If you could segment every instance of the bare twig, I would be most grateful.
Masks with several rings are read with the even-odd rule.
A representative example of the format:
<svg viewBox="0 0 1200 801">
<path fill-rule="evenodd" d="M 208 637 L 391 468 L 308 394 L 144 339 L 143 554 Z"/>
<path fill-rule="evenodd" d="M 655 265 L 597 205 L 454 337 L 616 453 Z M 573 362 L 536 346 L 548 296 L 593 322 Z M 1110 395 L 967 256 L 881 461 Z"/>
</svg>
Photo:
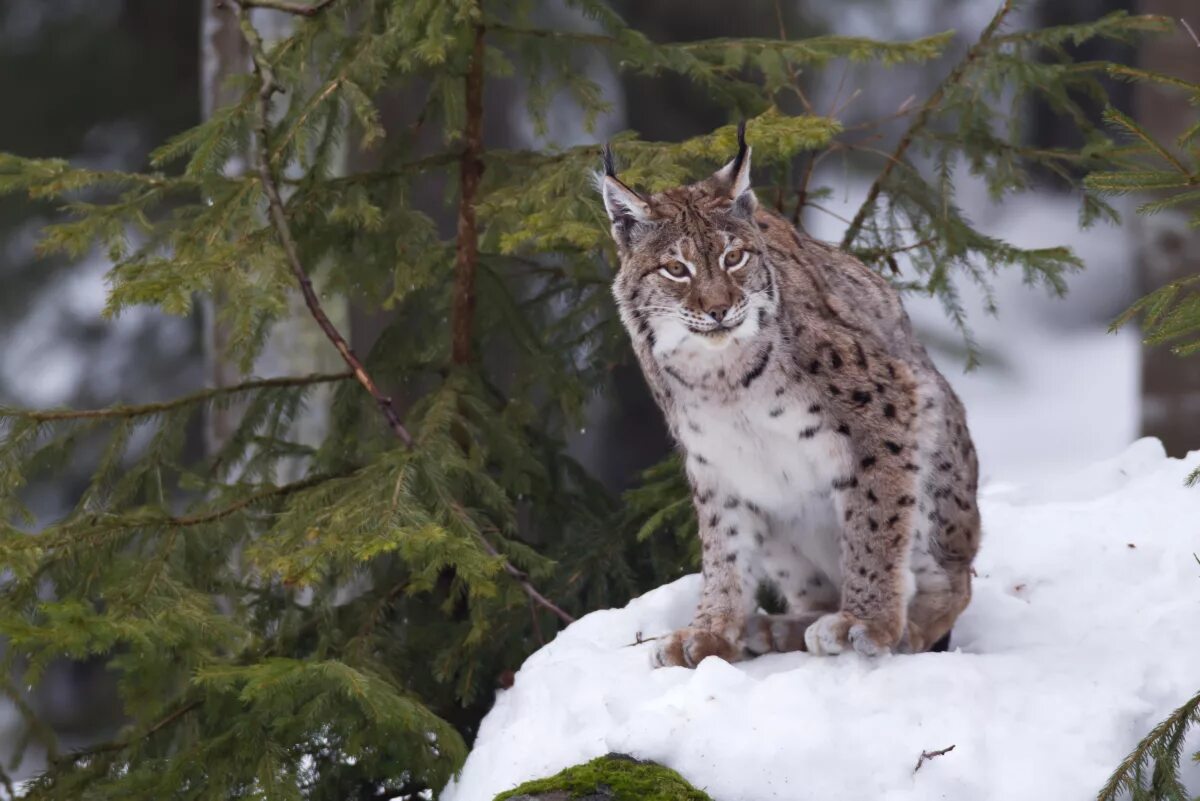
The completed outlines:
<svg viewBox="0 0 1200 801">
<path fill-rule="evenodd" d="M 961 61 L 932 94 L 922 107 L 916 118 L 901 138 L 891 156 L 869 189 L 867 195 L 846 231 L 841 243 L 842 249 L 849 249 L 875 205 L 885 183 L 891 174 L 896 164 L 900 162 L 919 134 L 926 126 L 948 89 L 960 81 L 968 69 L 990 43 L 1003 21 L 1012 10 L 1014 0 L 1006 0 Z"/>
<path fill-rule="evenodd" d="M 11 417 L 42 422 L 83 419 L 127 418 L 164 413 L 174 409 L 220 397 L 257 389 L 296 386 L 343 381 L 355 377 L 351 371 L 333 374 L 317 374 L 299 377 L 284 377 L 252 380 L 236 385 L 208 389 L 163 402 L 138 405 L 118 405 L 101 409 L 32 411 L 28 410 L 0 410 L 0 417 Z"/>
<path fill-rule="evenodd" d="M 1187 21 L 1185 18 L 1180 18 L 1180 22 L 1199 48 L 1200 46 L 1200 37 Z"/>
<path fill-rule="evenodd" d="M 661 639 L 661 637 L 644 637 L 642 632 L 638 631 L 635 635 L 635 641 L 623 647 L 633 647 L 656 640 Z"/>
<path fill-rule="evenodd" d="M 956 745 L 953 744 L 943 749 L 932 751 L 922 751 L 922 752 L 913 770 L 913 774 L 920 770 L 924 763 L 934 758 L 947 754 L 955 749 Z"/>
<path fill-rule="evenodd" d="M 465 96 L 466 120 L 460 170 L 460 194 L 458 212 L 456 254 L 451 305 L 452 347 L 452 358 L 455 364 L 465 364 L 471 361 L 473 324 L 476 301 L 475 290 L 475 277 L 478 258 L 478 237 L 475 202 L 483 170 L 482 143 L 484 27 L 478 23 L 475 27 L 470 65 L 465 80 Z"/>
<path fill-rule="evenodd" d="M 791 63 L 785 59 L 785 65 L 797 95 L 806 113 L 811 114 L 813 110 L 812 106 L 803 89 L 798 75 Z M 786 42 L 788 39 L 780 0 L 775 0 L 774 5 L 779 31 L 779 39 Z"/>
</svg>

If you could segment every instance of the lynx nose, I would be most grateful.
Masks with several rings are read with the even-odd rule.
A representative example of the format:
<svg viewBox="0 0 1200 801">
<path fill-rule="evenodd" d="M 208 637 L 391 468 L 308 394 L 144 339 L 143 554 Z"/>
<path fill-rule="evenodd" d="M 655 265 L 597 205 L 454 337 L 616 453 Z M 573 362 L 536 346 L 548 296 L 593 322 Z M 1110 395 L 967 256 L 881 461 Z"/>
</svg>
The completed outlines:
<svg viewBox="0 0 1200 801">
<path fill-rule="evenodd" d="M 730 307 L 727 303 L 726 305 L 717 305 L 712 307 L 707 310 L 707 314 L 717 323 L 722 323 L 728 313 Z"/>
</svg>

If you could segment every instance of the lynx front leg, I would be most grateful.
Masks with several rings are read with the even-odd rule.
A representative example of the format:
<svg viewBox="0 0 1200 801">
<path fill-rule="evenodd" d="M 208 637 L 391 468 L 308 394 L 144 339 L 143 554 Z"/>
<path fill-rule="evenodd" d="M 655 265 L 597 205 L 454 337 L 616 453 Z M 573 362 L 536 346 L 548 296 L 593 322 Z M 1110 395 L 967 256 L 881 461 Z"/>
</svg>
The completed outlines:
<svg viewBox="0 0 1200 801">
<path fill-rule="evenodd" d="M 834 485 L 839 513 L 843 522 L 841 609 L 825 615 L 805 631 L 805 641 L 810 653 L 834 655 L 850 648 L 865 656 L 876 656 L 894 650 L 901 642 L 906 630 L 906 609 L 913 590 L 909 559 L 910 545 L 915 523 L 916 489 L 916 465 L 905 456 L 906 447 L 893 440 L 884 440 L 879 448 L 858 457 L 858 474 L 840 479 Z"/>
<path fill-rule="evenodd" d="M 655 665 L 694 667 L 707 656 L 717 656 L 731 662 L 742 658 L 744 623 L 749 612 L 754 608 L 757 583 L 751 557 L 752 551 L 765 535 L 765 523 L 754 510 L 735 496 L 720 497 L 712 491 L 700 491 L 695 496 L 702 547 L 703 582 L 701 598 L 691 625 L 660 640 L 655 657 Z"/>
</svg>

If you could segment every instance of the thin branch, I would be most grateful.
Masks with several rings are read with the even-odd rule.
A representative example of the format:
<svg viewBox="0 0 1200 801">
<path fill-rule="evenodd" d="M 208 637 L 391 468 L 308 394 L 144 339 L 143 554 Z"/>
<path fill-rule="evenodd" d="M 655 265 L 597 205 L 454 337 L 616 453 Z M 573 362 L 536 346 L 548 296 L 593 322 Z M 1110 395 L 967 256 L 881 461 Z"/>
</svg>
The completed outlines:
<svg viewBox="0 0 1200 801">
<path fill-rule="evenodd" d="M 563 610 L 536 590 L 528 580 L 525 573 L 514 566 L 506 559 L 504 559 L 497 549 L 480 534 L 479 540 L 486 551 L 493 557 L 500 557 L 503 570 L 519 582 L 528 596 L 534 601 L 554 614 L 565 623 L 569 624 L 575 622 L 575 618 Z"/>
<path fill-rule="evenodd" d="M 1187 21 L 1186 19 L 1181 17 L 1179 20 L 1180 22 L 1197 46 L 1200 47 L 1200 38 L 1195 31 Z"/>
<path fill-rule="evenodd" d="M 272 68 L 265 55 L 263 42 L 249 16 L 252 5 L 244 0 L 233 0 L 238 3 L 241 27 L 251 51 L 255 72 L 259 79 L 257 135 L 257 162 L 263 190 L 268 202 L 269 214 L 289 266 L 298 283 L 311 315 L 350 368 L 359 382 L 372 396 L 393 432 L 410 449 L 414 440 L 402 423 L 391 398 L 380 391 L 345 339 L 326 315 L 306 270 L 300 260 L 277 183 L 271 167 L 270 129 L 270 109 L 273 95 L 279 90 Z"/>
<path fill-rule="evenodd" d="M 170 516 L 160 521 L 135 520 L 131 523 L 140 526 L 152 522 L 161 522 L 172 527 L 190 527 L 218 521 L 269 498 L 281 497 L 316 486 L 339 476 L 340 475 L 318 474 L 298 481 L 264 490 L 244 497 L 222 508 L 208 512 L 185 516 Z"/>
<path fill-rule="evenodd" d="M 250 19 L 248 0 L 230 0 L 237 3 L 242 32 L 250 47 L 256 74 L 260 80 L 257 143 L 259 172 L 269 207 L 271 220 L 290 267 L 300 285 L 310 313 L 350 367 L 355 377 L 373 397 L 393 432 L 409 448 L 414 447 L 412 437 L 402 424 L 389 397 L 383 395 L 340 333 L 325 314 L 299 257 L 270 161 L 269 119 L 272 97 L 278 89 L 272 69 L 266 58 L 262 40 Z M 467 98 L 468 120 L 463 158 L 463 201 L 469 208 L 468 220 L 470 233 L 465 256 L 473 272 L 477 256 L 478 237 L 474 227 L 474 197 L 482 171 L 479 155 L 482 149 L 482 107 L 483 27 L 477 24 L 470 71 L 467 78 Z M 568 624 L 576 620 L 535 589 L 522 572 L 505 559 L 487 539 L 479 535 L 482 545 L 491 556 L 500 557 L 503 569 L 518 581 L 529 597 Z M 469 175 L 473 176 L 470 186 L 470 202 L 466 203 Z M 465 223 L 460 209 L 460 238 Z"/>
<path fill-rule="evenodd" d="M 255 7 L 279 11 L 312 18 L 317 15 L 337 0 L 321 0 L 311 5 L 306 5 L 290 2 L 286 0 L 238 0 L 244 7 Z M 218 8 L 222 4 L 218 0 Z"/>
<path fill-rule="evenodd" d="M 116 752 L 129 747 L 144 739 L 149 737 L 178 720 L 201 705 L 201 700 L 193 700 L 172 712 L 143 732 L 127 740 L 109 742 L 86 750 L 73 752 L 64 759 L 78 760 L 104 753 Z"/>
<path fill-rule="evenodd" d="M 947 754 L 955 749 L 956 745 L 953 744 L 943 749 L 932 751 L 922 751 L 922 752 L 913 770 L 913 774 L 920 770 L 924 763 L 934 758 Z"/>
<path fill-rule="evenodd" d="M 925 128 L 949 88 L 957 84 L 994 37 L 1005 17 L 1011 12 L 1014 0 L 1006 0 L 961 61 L 939 86 L 924 104 L 916 118 L 901 138 L 891 156 L 869 189 L 867 195 L 846 231 L 841 242 L 841 249 L 848 250 L 862 228 L 868 216 L 874 208 L 884 185 L 897 163 L 901 161 L 919 133 Z"/>
<path fill-rule="evenodd" d="M 471 361 L 473 325 L 476 304 L 475 279 L 478 260 L 478 235 L 475 204 L 483 168 L 481 157 L 482 145 L 484 26 L 478 23 L 475 27 L 470 65 L 465 78 L 465 98 L 466 120 L 463 137 L 464 145 L 460 165 L 460 192 L 458 212 L 455 266 L 451 303 L 452 359 L 455 364 L 466 364 Z"/>
<path fill-rule="evenodd" d="M 806 113 L 813 114 L 813 108 L 802 87 L 799 76 L 790 61 L 784 61 L 791 81 L 799 99 Z M 774 0 L 774 7 L 779 30 L 779 39 L 786 42 L 788 39 L 780 0 Z"/>
<path fill-rule="evenodd" d="M 237 385 L 211 388 L 163 402 L 135 405 L 117 405 L 100 409 L 76 410 L 48 410 L 44 411 L 0 409 L 0 417 L 10 417 L 43 422 L 83 419 L 127 418 L 158 414 L 196 403 L 202 403 L 214 398 L 258 389 L 299 386 L 342 381 L 355 377 L 351 371 L 333 374 L 317 374 L 300 377 L 284 377 L 251 380 Z"/>
</svg>

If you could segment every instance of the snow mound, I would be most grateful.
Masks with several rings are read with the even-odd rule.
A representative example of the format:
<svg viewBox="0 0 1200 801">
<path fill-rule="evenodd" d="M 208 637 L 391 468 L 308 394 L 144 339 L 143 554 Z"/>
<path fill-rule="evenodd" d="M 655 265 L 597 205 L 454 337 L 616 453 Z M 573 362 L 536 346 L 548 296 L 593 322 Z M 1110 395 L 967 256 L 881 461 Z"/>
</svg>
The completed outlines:
<svg viewBox="0 0 1200 801">
<path fill-rule="evenodd" d="M 1200 463 L 1200 451 L 1183 460 L 1168 459 L 1157 441 L 1143 439 L 1117 458 L 1036 487 L 993 487 L 980 495 L 985 531 L 973 601 L 954 630 L 953 652 L 863 659 L 853 654 L 824 659 L 801 653 L 772 655 L 733 665 L 711 657 L 695 668 L 650 669 L 650 644 L 629 645 L 687 624 L 697 599 L 700 577 L 691 575 L 635 600 L 623 609 L 590 613 L 529 658 L 485 720 L 461 775 L 441 796 L 452 801 L 490 801 L 496 793 L 611 751 L 666 764 L 720 801 L 780 799 L 1089 799 L 1147 729 L 1197 690 L 1200 655 L 1200 568 L 1192 554 L 1200 550 L 1200 490 L 1183 487 L 1184 477 Z M 921 754 L 954 745 L 954 749 L 914 769 Z"/>
</svg>

